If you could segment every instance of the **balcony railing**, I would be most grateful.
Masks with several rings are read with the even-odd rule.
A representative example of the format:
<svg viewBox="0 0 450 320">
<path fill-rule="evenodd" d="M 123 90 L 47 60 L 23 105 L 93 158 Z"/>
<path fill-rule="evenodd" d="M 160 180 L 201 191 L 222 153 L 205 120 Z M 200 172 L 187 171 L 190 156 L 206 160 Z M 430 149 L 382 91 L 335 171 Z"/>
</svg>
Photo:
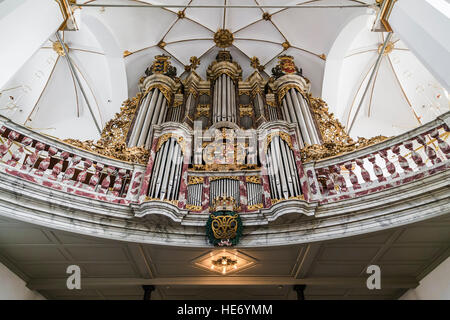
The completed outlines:
<svg viewBox="0 0 450 320">
<path fill-rule="evenodd" d="M 140 183 L 145 167 L 111 159 L 93 154 L 73 147 L 15 124 L 1 117 L 0 122 L 0 171 L 37 184 L 76 195 L 109 202 L 124 204 L 137 201 Z"/>
<path fill-rule="evenodd" d="M 324 203 L 342 200 L 360 196 L 401 185 L 442 171 L 450 167 L 449 125 L 450 121 L 450 112 L 440 116 L 435 120 L 415 129 L 378 144 L 350 153 L 320 161 L 304 164 L 309 187 L 310 199 Z"/>
<path fill-rule="evenodd" d="M 413 130 L 372 146 L 354 152 L 323 160 L 303 164 L 306 178 L 302 178 L 302 190 L 307 201 L 325 203 L 348 199 L 395 187 L 439 172 L 450 168 L 450 134 L 449 130 L 450 112 L 440 116 L 435 120 Z M 122 204 L 137 203 L 141 192 L 141 183 L 147 167 L 112 159 L 70 146 L 55 139 L 35 132 L 14 123 L 0 116 L 0 172 L 50 188 L 72 194 L 98 200 Z M 207 196 L 202 196 L 194 211 L 205 210 Z M 243 197 L 242 204 L 246 211 L 258 210 L 261 206 L 248 206 L 247 199 Z M 243 179 L 240 194 L 246 194 L 246 185 Z M 203 188 L 202 193 L 207 193 L 209 188 Z"/>
</svg>

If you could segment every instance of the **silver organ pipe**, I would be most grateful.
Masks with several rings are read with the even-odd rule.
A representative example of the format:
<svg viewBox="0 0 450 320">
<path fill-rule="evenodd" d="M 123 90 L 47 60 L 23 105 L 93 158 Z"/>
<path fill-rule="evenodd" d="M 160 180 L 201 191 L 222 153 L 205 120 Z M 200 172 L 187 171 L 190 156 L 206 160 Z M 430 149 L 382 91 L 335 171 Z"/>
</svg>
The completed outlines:
<svg viewBox="0 0 450 320">
<path fill-rule="evenodd" d="M 213 108 L 213 122 L 227 121 L 236 122 L 236 96 L 235 85 L 233 81 L 227 74 L 222 74 L 216 79 L 215 83 L 213 93 L 214 91 Z"/>
<path fill-rule="evenodd" d="M 320 144 L 321 140 L 314 120 L 308 103 L 306 99 L 301 93 L 297 92 L 298 99 L 302 108 L 302 110 L 304 110 L 305 117 L 310 129 L 310 136 L 311 134 L 313 144 Z"/>
<path fill-rule="evenodd" d="M 298 123 L 302 138 L 302 145 L 320 144 L 320 138 L 310 110 L 307 102 L 300 92 L 292 88 L 286 94 L 283 98 L 282 103 L 282 111 L 283 119 L 288 122 L 296 122 Z"/>
<path fill-rule="evenodd" d="M 278 136 L 274 136 L 268 149 L 267 158 L 267 164 L 269 175 L 269 180 L 272 198 L 277 199 L 287 199 L 293 197 L 299 196 L 301 193 L 297 170 L 294 159 L 293 153 L 285 141 Z"/>
<path fill-rule="evenodd" d="M 150 130 L 152 124 L 159 124 L 163 122 L 167 111 L 166 109 L 167 101 L 163 94 L 156 88 L 148 93 L 147 98 L 142 101 L 135 122 L 133 126 L 128 144 L 129 147 L 140 146 L 145 146 L 147 149 L 151 144 L 151 137 L 149 136 Z"/>
<path fill-rule="evenodd" d="M 178 193 L 181 176 L 180 174 L 183 161 L 183 156 L 182 151 L 175 138 L 169 138 L 161 147 L 157 154 L 153 170 L 148 194 L 150 198 L 164 200 L 178 200 Z"/>
<path fill-rule="evenodd" d="M 199 183 L 200 184 L 192 184 L 188 186 L 188 204 L 191 205 L 199 207 L 203 206 L 202 205 L 202 198 L 203 188 L 203 184 Z"/>
<path fill-rule="evenodd" d="M 150 91 L 147 95 L 143 103 L 140 105 L 136 119 L 134 123 L 133 129 L 130 136 L 129 142 L 129 146 L 135 146 L 137 142 L 138 136 L 141 131 L 141 130 L 143 123 L 143 119 L 148 109 L 148 106 L 152 97 L 154 91 Z"/>
<path fill-rule="evenodd" d="M 247 205 L 251 206 L 254 205 L 261 204 L 262 202 L 262 191 L 263 193 L 262 185 L 257 183 L 247 182 Z"/>
<path fill-rule="evenodd" d="M 226 178 L 222 178 L 211 181 L 210 196 L 210 205 L 212 205 L 214 200 L 215 199 L 220 196 L 230 197 L 234 198 L 237 206 L 240 202 L 240 194 L 239 189 L 240 181 L 238 180 Z"/>
<path fill-rule="evenodd" d="M 297 96 L 295 94 L 295 89 L 290 89 L 286 94 L 285 98 L 287 99 L 287 105 L 292 115 L 292 122 L 297 122 L 299 125 L 300 130 L 302 134 L 304 144 L 307 145 L 311 145 L 311 141 L 308 128 L 306 124 L 305 118 L 303 116 L 301 111 L 297 100 Z M 294 91 L 294 94 L 291 92 Z"/>
</svg>

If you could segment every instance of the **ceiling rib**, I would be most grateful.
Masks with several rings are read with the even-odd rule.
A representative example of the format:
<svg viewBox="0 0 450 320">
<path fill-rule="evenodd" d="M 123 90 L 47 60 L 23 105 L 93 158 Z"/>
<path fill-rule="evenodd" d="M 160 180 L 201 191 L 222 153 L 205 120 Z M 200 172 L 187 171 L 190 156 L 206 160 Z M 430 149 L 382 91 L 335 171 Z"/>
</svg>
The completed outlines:
<svg viewBox="0 0 450 320">
<path fill-rule="evenodd" d="M 48 78 L 44 86 L 44 87 L 39 96 L 31 111 L 24 122 L 23 125 L 26 125 L 28 121 L 31 121 L 31 116 L 34 112 L 43 94 L 47 87 L 51 77 L 53 74 L 60 57 L 59 55 L 58 55 Z"/>
</svg>

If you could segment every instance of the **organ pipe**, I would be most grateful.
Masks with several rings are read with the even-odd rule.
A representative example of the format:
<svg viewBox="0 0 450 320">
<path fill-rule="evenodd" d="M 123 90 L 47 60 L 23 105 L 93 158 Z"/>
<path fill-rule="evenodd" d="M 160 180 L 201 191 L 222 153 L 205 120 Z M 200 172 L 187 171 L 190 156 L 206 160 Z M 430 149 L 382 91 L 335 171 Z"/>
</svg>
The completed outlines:
<svg viewBox="0 0 450 320">
<path fill-rule="evenodd" d="M 297 170 L 295 165 L 293 153 L 285 141 L 278 136 L 274 136 L 269 146 L 267 154 L 267 167 L 269 175 L 269 180 L 272 199 L 286 199 L 298 196 L 301 194 Z"/>
<path fill-rule="evenodd" d="M 177 200 L 178 196 L 179 186 L 181 178 L 181 170 L 183 159 L 182 151 L 176 139 L 170 138 L 163 144 L 157 153 L 150 184 L 148 195 L 151 199 L 168 200 Z"/>
<path fill-rule="evenodd" d="M 140 105 L 137 117 L 132 129 L 128 144 L 129 147 L 140 146 L 144 146 L 148 149 L 151 145 L 151 140 L 150 133 L 151 125 L 156 124 L 160 124 L 164 121 L 167 110 L 167 101 L 165 97 L 159 89 L 155 88 L 147 94 L 147 96 Z"/>
<path fill-rule="evenodd" d="M 222 74 L 216 79 L 215 83 L 213 93 L 214 91 L 213 106 L 213 122 L 227 121 L 234 122 L 236 121 L 236 94 L 235 85 L 233 81 L 227 74 Z"/>
</svg>

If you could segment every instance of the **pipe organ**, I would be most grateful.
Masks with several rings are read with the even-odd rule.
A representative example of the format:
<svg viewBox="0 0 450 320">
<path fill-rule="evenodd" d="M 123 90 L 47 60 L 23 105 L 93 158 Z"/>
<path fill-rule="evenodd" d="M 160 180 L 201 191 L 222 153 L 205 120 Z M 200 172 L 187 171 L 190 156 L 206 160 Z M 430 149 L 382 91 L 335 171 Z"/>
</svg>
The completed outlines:
<svg viewBox="0 0 450 320">
<path fill-rule="evenodd" d="M 157 150 L 153 171 L 151 177 L 151 181 L 148 193 L 150 198 L 164 200 L 177 200 L 180 183 L 181 170 L 183 165 L 182 148 L 177 139 L 170 134 L 167 134 L 159 140 Z"/>
<path fill-rule="evenodd" d="M 310 108 L 308 94 L 310 88 L 309 81 L 303 77 L 290 56 L 280 56 L 277 66 L 272 69 L 272 77 L 268 80 L 263 77 L 260 67 L 244 81 L 242 77 L 242 69 L 232 58 L 229 51 L 221 50 L 207 69 L 205 80 L 194 71 L 200 62 L 196 57 L 190 58 L 197 63 L 188 67 L 185 79 L 176 78 L 176 69 L 170 65 L 170 57 L 164 55 L 155 57 L 155 62 L 146 71 L 146 76 L 141 79 L 140 84 L 142 95 L 127 138 L 128 147 L 143 147 L 151 151 L 148 172 L 148 182 L 141 194 L 151 201 L 167 201 L 192 211 L 200 212 L 212 207 L 218 197 L 232 198 L 238 207 L 248 211 L 254 211 L 283 200 L 300 198 L 303 193 L 302 189 L 301 162 L 298 155 L 299 148 L 309 145 L 321 143 L 321 136 Z M 196 148 L 187 141 L 199 141 Z M 258 141 L 252 143 L 252 136 Z"/>
</svg>

